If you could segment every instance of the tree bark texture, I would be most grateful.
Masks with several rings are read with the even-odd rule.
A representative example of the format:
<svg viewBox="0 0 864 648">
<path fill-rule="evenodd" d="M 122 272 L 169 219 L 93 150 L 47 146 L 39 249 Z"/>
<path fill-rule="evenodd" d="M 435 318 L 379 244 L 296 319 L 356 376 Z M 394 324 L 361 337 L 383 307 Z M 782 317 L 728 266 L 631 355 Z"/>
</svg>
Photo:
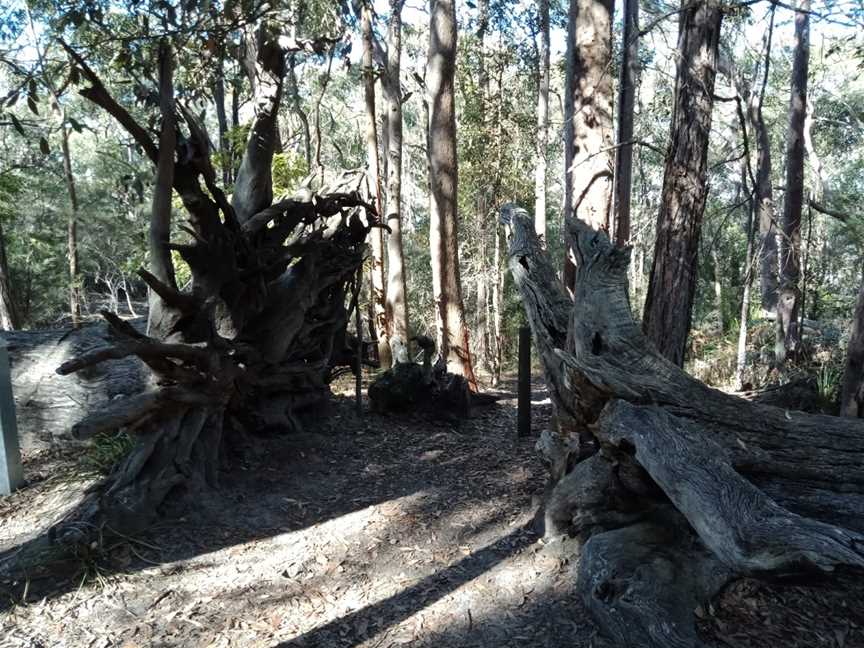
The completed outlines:
<svg viewBox="0 0 864 648">
<path fill-rule="evenodd" d="M 177 143 L 172 61 L 167 52 L 163 50 L 160 56 L 159 89 L 162 118 L 159 143 L 159 157 L 157 164 L 149 232 L 150 272 L 160 283 L 176 291 L 177 285 L 169 246 L 172 211 L 171 197 L 174 180 L 174 153 Z M 180 313 L 175 309 L 170 308 L 156 291 L 150 288 L 148 292 L 148 335 L 164 338 L 170 337 L 174 332 Z"/>
<path fill-rule="evenodd" d="M 565 218 L 576 217 L 596 227 L 608 228 L 612 204 L 613 148 L 613 110 L 612 29 L 614 5 L 613 0 L 571 0 L 568 14 L 567 53 L 565 83 Z M 571 286 L 575 270 L 570 253 L 566 253 L 563 274 L 565 286 Z"/>
<path fill-rule="evenodd" d="M 402 201 L 401 194 L 403 126 L 401 80 L 401 36 L 402 26 L 401 13 L 404 0 L 391 0 L 388 28 L 386 73 L 387 81 L 384 85 L 385 98 L 388 114 L 388 146 L 386 223 L 391 230 L 387 240 L 388 270 L 386 306 L 386 319 L 390 327 L 391 337 L 398 337 L 406 346 L 409 338 L 409 325 L 405 266 L 402 236 Z"/>
<path fill-rule="evenodd" d="M 755 267 L 755 205 L 752 197 L 745 202 L 747 212 L 745 231 L 746 236 L 745 269 L 741 305 L 739 316 L 739 328 L 736 352 L 735 386 L 736 390 L 744 390 L 744 373 L 746 368 L 747 350 L 747 344 L 750 321 L 751 292 Z M 749 196 L 753 196 L 747 186 L 747 169 L 745 160 L 745 166 L 742 170 L 742 185 L 745 193 Z M 743 133 L 745 124 L 742 118 L 741 128 Z"/>
<path fill-rule="evenodd" d="M 241 165 L 236 176 L 232 203 L 239 222 L 243 223 L 273 202 L 271 163 L 276 149 L 276 135 L 278 131 L 278 108 L 281 103 L 283 83 L 285 72 L 284 53 L 270 36 L 267 24 L 261 24 L 254 37 L 257 41 L 255 51 L 257 55 L 247 66 L 254 95 L 255 117 Z"/>
<path fill-rule="evenodd" d="M 70 313 L 73 326 L 77 326 L 81 323 L 82 311 L 82 285 L 79 267 L 78 244 L 78 238 L 77 233 L 79 205 L 69 146 L 69 128 L 65 123 L 65 112 L 61 110 L 61 148 L 63 159 L 64 175 L 70 202 L 70 209 L 67 222 L 67 254 L 69 273 L 69 282 Z"/>
<path fill-rule="evenodd" d="M 621 65 L 618 92 L 618 128 L 615 153 L 614 202 L 615 206 L 613 211 L 615 238 L 618 245 L 625 245 L 630 237 L 630 215 L 633 157 L 633 132 L 634 110 L 639 69 L 639 0 L 624 0 L 624 22 Z"/>
<path fill-rule="evenodd" d="M 6 241 L 1 222 L 0 225 L 0 329 L 8 331 L 17 329 L 20 325 L 17 308 L 11 282 L 7 255 L 6 254 Z"/>
<path fill-rule="evenodd" d="M 781 366 L 789 355 L 795 355 L 800 344 L 799 315 L 801 295 L 799 283 L 800 279 L 801 223 L 804 195 L 804 167 L 805 151 L 804 132 L 807 110 L 807 94 L 809 59 L 809 20 L 810 0 L 800 0 L 795 16 L 795 41 L 793 53 L 789 110 L 789 124 L 786 140 L 786 190 L 784 196 L 782 230 L 780 250 L 780 281 L 777 307 L 775 357 Z"/>
<path fill-rule="evenodd" d="M 857 299 L 847 350 L 846 362 L 841 390 L 841 405 L 840 414 L 843 416 L 859 418 L 864 417 L 864 280 L 862 280 Z"/>
<path fill-rule="evenodd" d="M 508 205 L 501 212 L 510 233 L 509 268 L 520 291 L 553 402 L 557 428 L 544 431 L 537 446 L 550 468 L 552 485 L 544 513 L 546 539 L 566 554 L 580 552 L 576 588 L 601 630 L 623 648 L 702 647 L 695 631 L 693 609 L 705 604 L 730 580 L 741 577 L 774 578 L 830 572 L 839 567 L 864 569 L 864 468 L 859 459 L 864 448 L 864 423 L 856 420 L 795 412 L 750 402 L 705 386 L 659 354 L 630 315 L 627 288 L 629 250 L 612 245 L 605 233 L 572 219 L 567 230 L 577 261 L 575 306 L 559 282 L 554 281 L 554 268 L 537 240 L 529 214 Z"/>
<path fill-rule="evenodd" d="M 758 95 L 752 92 L 748 105 L 748 116 L 755 136 L 756 154 L 756 178 L 755 197 L 756 215 L 759 231 L 759 257 L 761 302 L 763 310 L 767 313 L 775 313 L 777 305 L 778 277 L 779 264 L 778 259 L 777 234 L 772 185 L 772 171 L 770 137 L 764 118 L 762 108 L 764 102 L 765 86 L 763 80 L 763 89 Z M 767 71 L 770 49 L 766 55 L 766 67 L 763 79 L 767 79 Z"/>
<path fill-rule="evenodd" d="M 469 348 L 468 330 L 465 321 L 459 267 L 457 193 L 458 181 L 454 87 L 457 35 L 455 4 L 453 0 L 430 0 L 430 37 L 426 77 L 430 106 L 429 117 L 430 237 L 434 297 L 436 306 L 437 346 L 440 355 L 446 360 L 449 371 L 463 374 L 472 386 L 476 385 Z"/>
<path fill-rule="evenodd" d="M 58 376 L 56 368 L 67 361 L 106 346 L 110 339 L 110 328 L 103 322 L 93 322 L 77 328 L 35 331 L 5 332 L 2 336 L 8 346 L 11 368 L 13 394 L 15 399 L 18 429 L 22 450 L 37 450 L 76 442 L 71 434 L 74 424 L 102 410 L 112 399 L 128 397 L 143 392 L 150 383 L 150 375 L 145 364 L 133 355 L 108 364 L 98 365 L 70 376 Z M 146 328 L 146 321 L 138 320 L 131 323 L 142 335 Z"/>
<path fill-rule="evenodd" d="M 366 115 L 366 127 L 365 131 L 368 177 L 371 193 L 375 200 L 379 213 L 383 213 L 384 209 L 381 187 L 381 178 L 375 102 L 375 71 L 373 58 L 372 5 L 364 0 L 361 10 L 361 30 L 363 38 L 363 55 L 362 60 L 364 79 L 364 99 Z M 389 368 L 392 363 L 392 359 L 389 342 L 389 328 L 386 309 L 386 294 L 383 229 L 377 228 L 370 232 L 372 253 L 370 278 L 373 322 L 378 346 L 378 357 L 382 367 Z"/>
<path fill-rule="evenodd" d="M 222 169 L 222 182 L 227 187 L 232 181 L 232 173 L 233 167 L 230 144 L 227 138 L 228 124 L 225 104 L 226 98 L 225 93 L 224 70 L 224 45 L 223 50 L 216 55 L 216 71 L 213 82 L 213 97 L 215 105 L 218 126 L 219 138 L 220 165 Z"/>
<path fill-rule="evenodd" d="M 535 171 L 535 228 L 542 241 L 546 242 L 547 216 L 546 212 L 547 156 L 549 121 L 550 52 L 550 31 L 549 0 L 539 0 L 537 4 L 538 16 L 538 73 L 537 128 Z"/>
<path fill-rule="evenodd" d="M 722 13 L 720 7 L 712 0 L 683 4 L 680 16 L 676 81 L 669 147 L 667 151 L 661 202 L 657 220 L 655 249 L 643 317 L 643 331 L 664 356 L 678 366 L 682 366 L 690 327 L 698 267 L 697 259 L 702 220 L 707 194 L 707 160 Z"/>
</svg>

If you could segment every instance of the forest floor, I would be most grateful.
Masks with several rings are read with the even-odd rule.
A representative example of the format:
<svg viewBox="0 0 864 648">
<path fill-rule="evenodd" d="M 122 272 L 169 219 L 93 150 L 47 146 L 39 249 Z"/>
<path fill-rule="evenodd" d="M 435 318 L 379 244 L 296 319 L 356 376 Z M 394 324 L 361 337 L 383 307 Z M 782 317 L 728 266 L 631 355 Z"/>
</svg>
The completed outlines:
<svg viewBox="0 0 864 648">
<path fill-rule="evenodd" d="M 453 648 L 520 646 L 585 648 L 602 645 L 572 589 L 575 566 L 559 559 L 536 535 L 533 520 L 544 488 L 545 472 L 533 449 L 534 439 L 516 439 L 514 384 L 506 383 L 497 404 L 481 409 L 458 427 L 417 417 L 400 418 L 367 412 L 357 419 L 351 398 L 336 395 L 328 416 L 302 434 L 267 437 L 242 451 L 218 490 L 201 496 L 182 516 L 168 519 L 145 536 L 97 548 L 92 555 L 36 573 L 25 583 L 0 583 L 0 647 L 140 647 L 159 646 L 381 648 L 394 646 Z M 698 611 L 702 632 L 710 645 L 753 648 L 762 646 L 864 648 L 864 584 L 845 577 L 827 584 L 778 587 L 744 581 L 730 588 L 711 609 Z M 80 477 L 79 449 L 26 457 L 27 487 L 0 501 L 0 550 L 10 548 L 42 529 L 93 480 Z M 548 425 L 551 408 L 544 385 L 534 388 L 533 426 L 536 432 Z"/>
</svg>

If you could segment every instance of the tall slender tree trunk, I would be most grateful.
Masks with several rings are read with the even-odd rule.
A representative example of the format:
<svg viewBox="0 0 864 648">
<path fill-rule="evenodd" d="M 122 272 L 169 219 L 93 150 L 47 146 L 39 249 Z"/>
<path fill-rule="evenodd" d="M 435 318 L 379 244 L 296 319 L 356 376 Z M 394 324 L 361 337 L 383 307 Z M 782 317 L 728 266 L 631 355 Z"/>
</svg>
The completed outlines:
<svg viewBox="0 0 864 648">
<path fill-rule="evenodd" d="M 612 23 L 614 7 L 614 0 L 570 0 L 568 20 L 565 95 L 565 217 L 574 216 L 598 229 L 608 229 L 612 202 L 613 149 L 613 87 L 611 66 L 612 56 Z M 568 244 L 563 273 L 564 284 L 571 292 L 575 276 L 572 254 Z"/>
<path fill-rule="evenodd" d="M 69 146 L 69 132 L 65 120 L 65 114 L 61 119 L 61 147 L 63 159 L 64 175 L 70 202 L 70 209 L 67 224 L 67 253 L 69 273 L 69 282 L 70 313 L 73 327 L 80 325 L 82 312 L 82 289 L 78 253 L 78 239 L 77 232 L 79 207 L 75 180 L 72 168 L 71 157 Z"/>
<path fill-rule="evenodd" d="M 713 269 L 713 286 L 715 305 L 717 312 L 719 327 L 721 333 L 726 332 L 726 324 L 722 278 L 722 274 L 720 264 L 720 256 L 716 244 L 711 251 L 711 257 Z"/>
<path fill-rule="evenodd" d="M 745 227 L 746 241 L 744 286 L 743 286 L 738 337 L 736 353 L 735 388 L 741 391 L 744 387 L 744 375 L 746 368 L 746 352 L 748 335 L 751 298 L 751 290 L 755 265 L 754 261 L 755 249 L 755 207 L 752 193 L 748 187 L 748 160 L 744 160 L 742 166 L 742 186 L 744 194 L 748 197 L 746 204 L 747 215 Z M 745 124 L 742 118 L 742 136 L 747 137 L 744 132 Z"/>
<path fill-rule="evenodd" d="M 841 391 L 841 404 L 840 415 L 850 417 L 864 417 L 864 280 L 863 278 L 859 291 L 848 345 L 846 362 Z"/>
<path fill-rule="evenodd" d="M 379 214 L 384 212 L 380 176 L 377 128 L 375 104 L 375 78 L 373 60 L 372 8 L 370 2 L 364 2 L 361 9 L 361 28 L 363 39 L 363 55 L 362 60 L 364 79 L 364 93 L 366 116 L 366 143 L 369 180 Z M 373 319 L 378 348 L 378 356 L 382 367 L 387 368 L 393 363 L 390 349 L 386 305 L 383 229 L 375 227 L 370 233 L 372 252 L 371 282 Z"/>
<path fill-rule="evenodd" d="M 495 244 L 493 265 L 495 270 L 492 291 L 492 337 L 494 341 L 491 348 L 492 382 L 493 386 L 497 386 L 500 380 L 502 353 L 502 340 L 501 336 L 502 326 L 502 311 L 501 306 L 503 287 L 504 274 L 502 270 L 502 238 L 500 227 L 495 227 Z"/>
<path fill-rule="evenodd" d="M 239 89 L 236 80 L 231 83 L 231 110 L 232 120 L 231 125 L 234 130 L 240 126 L 239 111 Z"/>
<path fill-rule="evenodd" d="M 652 340 L 661 354 L 678 366 L 682 366 L 689 332 L 696 286 L 698 247 L 707 192 L 707 159 L 722 12 L 714 0 L 693 3 L 683 0 L 680 20 L 675 94 L 669 147 L 667 152 L 661 203 L 657 221 L 655 249 L 642 324 L 644 333 Z"/>
<path fill-rule="evenodd" d="M 487 262 L 488 254 L 486 232 L 481 230 L 478 245 L 478 250 L 480 262 L 480 266 L 475 278 L 476 286 L 476 318 L 479 335 L 477 340 L 475 357 L 486 372 L 491 374 L 490 350 L 489 285 Z"/>
<path fill-rule="evenodd" d="M 537 134 L 535 170 L 535 204 L 534 215 L 536 232 L 545 246 L 546 240 L 546 189 L 547 155 L 549 116 L 550 54 L 550 33 L 549 0 L 538 0 L 539 31 L 538 64 Z"/>
<path fill-rule="evenodd" d="M 403 131 L 402 99 L 400 78 L 401 72 L 401 13 L 404 0 L 390 0 L 390 18 L 388 27 L 387 66 L 387 81 L 384 85 L 385 98 L 388 114 L 387 216 L 386 221 L 391 230 L 387 241 L 388 269 L 386 304 L 386 320 L 390 326 L 391 336 L 397 336 L 407 346 L 409 337 L 409 324 L 405 267 L 402 236 L 402 203 L 401 190 Z"/>
<path fill-rule="evenodd" d="M 221 52 L 217 55 L 216 68 L 213 90 L 213 95 L 218 125 L 219 139 L 220 165 L 222 169 L 222 177 L 224 185 L 228 186 L 232 181 L 232 165 L 230 153 L 230 146 L 227 137 L 228 126 L 225 102 L 224 63 L 223 53 Z"/>
<path fill-rule="evenodd" d="M 11 281 L 6 250 L 5 238 L 2 227 L 2 223 L 0 223 L 0 329 L 8 331 L 15 330 L 20 326 L 17 310 L 13 293 L 11 287 Z"/>
<path fill-rule="evenodd" d="M 633 133 L 634 109 L 639 63 L 638 53 L 639 27 L 639 0 L 624 0 L 624 21 L 622 55 L 618 95 L 618 127 L 615 158 L 614 195 L 615 207 L 613 211 L 615 227 L 614 238 L 619 246 L 625 245 L 630 237 L 630 214 L 633 158 Z"/>
<path fill-rule="evenodd" d="M 307 164 L 308 169 L 312 169 L 311 131 L 308 117 L 302 106 L 301 100 L 298 87 L 299 87 L 296 71 L 296 58 L 294 54 L 290 53 L 287 58 L 288 62 L 287 71 L 287 83 L 291 109 L 294 114 L 300 120 L 303 136 L 303 144 L 304 158 Z"/>
<path fill-rule="evenodd" d="M 747 197 L 747 228 L 746 267 L 742 297 L 739 332 L 736 359 L 735 386 L 738 390 L 744 389 L 744 379 L 753 278 L 758 264 L 760 275 L 762 308 L 767 312 L 776 307 L 777 271 L 776 233 L 774 225 L 770 148 L 770 140 L 762 112 L 770 67 L 775 11 L 772 9 L 766 41 L 760 92 L 755 92 L 737 76 L 735 83 L 739 93 L 747 103 L 747 118 L 755 138 L 756 167 L 755 184 L 751 193 L 747 188 L 750 172 L 746 158 L 742 170 L 742 186 Z M 746 155 L 750 155 L 744 119 L 739 114 Z M 756 232 L 758 226 L 760 258 L 756 258 Z"/>
<path fill-rule="evenodd" d="M 494 331 L 489 287 L 496 281 L 496 272 L 489 255 L 488 237 L 495 231 L 495 215 L 489 210 L 490 187 L 484 186 L 477 192 L 475 202 L 475 222 L 479 239 L 480 271 L 477 277 L 477 305 L 478 324 L 481 331 L 478 349 L 478 355 L 485 370 L 494 377 L 494 358 L 495 350 Z M 489 141 L 487 111 L 490 95 L 490 76 L 488 70 L 486 56 L 486 38 L 489 26 L 489 0 L 478 0 L 477 5 L 478 16 L 476 33 L 477 49 L 478 117 L 480 137 L 477 143 L 479 159 L 487 159 L 487 146 Z"/>
<path fill-rule="evenodd" d="M 807 109 L 807 91 L 809 60 L 809 20 L 810 0 L 799 0 L 795 21 L 795 41 L 791 79 L 791 92 L 789 108 L 789 125 L 786 142 L 786 190 L 784 196 L 782 231 L 780 250 L 780 283 L 777 307 L 775 357 L 778 364 L 782 365 L 788 356 L 796 353 L 800 344 L 800 332 L 798 322 L 801 295 L 799 283 L 800 276 L 801 221 L 804 193 L 804 165 L 805 151 L 804 132 Z"/>
<path fill-rule="evenodd" d="M 472 386 L 476 388 L 469 348 L 468 330 L 465 321 L 460 281 L 457 230 L 457 185 L 458 181 L 454 85 L 457 36 L 455 0 L 430 0 L 430 36 L 427 69 L 427 83 L 430 107 L 429 113 L 430 223 L 430 246 L 437 327 L 438 349 L 451 371 L 461 371 Z"/>
<path fill-rule="evenodd" d="M 757 160 L 755 196 L 756 200 L 756 220 L 758 224 L 760 253 L 759 257 L 761 302 L 763 310 L 767 313 L 775 312 L 777 305 L 778 277 L 777 229 L 775 223 L 775 216 L 772 185 L 772 168 L 769 132 L 763 116 L 762 107 L 764 96 L 764 90 L 758 97 L 754 94 L 750 99 L 748 111 L 755 138 Z"/>
<path fill-rule="evenodd" d="M 320 89 L 314 105 L 313 115 L 313 119 L 315 135 L 315 146 L 314 159 L 315 173 L 318 177 L 318 186 L 320 187 L 324 185 L 325 168 L 321 158 L 323 144 L 323 140 L 321 130 L 321 105 L 331 78 L 332 66 L 333 60 L 335 53 L 335 48 L 332 47 L 328 55 L 328 60 L 326 72 L 320 80 Z"/>
</svg>

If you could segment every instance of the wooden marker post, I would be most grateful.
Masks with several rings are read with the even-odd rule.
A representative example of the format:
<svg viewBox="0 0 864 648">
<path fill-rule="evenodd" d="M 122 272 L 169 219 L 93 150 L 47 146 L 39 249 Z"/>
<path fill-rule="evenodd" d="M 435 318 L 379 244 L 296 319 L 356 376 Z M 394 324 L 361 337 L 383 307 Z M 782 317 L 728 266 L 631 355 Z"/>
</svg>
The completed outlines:
<svg viewBox="0 0 864 648">
<path fill-rule="evenodd" d="M 519 437 L 529 437 L 531 432 L 531 331 L 529 326 L 522 326 L 519 330 L 518 365 L 518 395 L 517 432 Z"/>
<path fill-rule="evenodd" d="M 18 437 L 14 402 L 12 393 L 11 374 L 5 339 L 0 338 L 0 495 L 9 495 L 22 483 L 23 475 Z"/>
<path fill-rule="evenodd" d="M 355 323 L 357 338 L 356 371 L 355 378 L 355 411 L 358 418 L 363 417 L 362 390 L 362 380 L 363 336 L 359 300 L 362 283 L 362 270 L 363 264 L 361 263 L 357 271 L 355 282 L 353 299 L 355 312 Z"/>
</svg>

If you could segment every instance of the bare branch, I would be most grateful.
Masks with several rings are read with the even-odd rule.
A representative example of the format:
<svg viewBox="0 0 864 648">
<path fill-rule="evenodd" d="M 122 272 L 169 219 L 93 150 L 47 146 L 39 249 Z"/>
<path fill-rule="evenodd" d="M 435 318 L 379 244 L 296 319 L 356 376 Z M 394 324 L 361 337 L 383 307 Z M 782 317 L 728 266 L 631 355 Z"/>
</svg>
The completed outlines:
<svg viewBox="0 0 864 648">
<path fill-rule="evenodd" d="M 158 149 L 148 133 L 110 94 L 98 76 L 86 62 L 73 48 L 61 38 L 57 40 L 75 62 L 92 86 L 81 90 L 80 94 L 105 110 L 115 118 L 120 124 L 135 140 L 142 148 L 148 157 L 155 163 L 158 159 Z"/>
</svg>

